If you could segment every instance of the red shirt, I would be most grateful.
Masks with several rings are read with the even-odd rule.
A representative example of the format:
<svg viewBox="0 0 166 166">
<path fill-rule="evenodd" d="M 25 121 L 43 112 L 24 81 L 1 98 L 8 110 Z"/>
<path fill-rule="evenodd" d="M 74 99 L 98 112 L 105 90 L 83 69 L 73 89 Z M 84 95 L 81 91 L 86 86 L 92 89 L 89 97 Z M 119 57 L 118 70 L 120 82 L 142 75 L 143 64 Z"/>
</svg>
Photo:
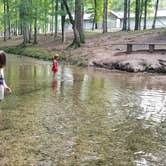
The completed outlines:
<svg viewBox="0 0 166 166">
<path fill-rule="evenodd" d="M 52 66 L 52 70 L 54 73 L 58 71 L 58 61 L 54 59 Z"/>
</svg>

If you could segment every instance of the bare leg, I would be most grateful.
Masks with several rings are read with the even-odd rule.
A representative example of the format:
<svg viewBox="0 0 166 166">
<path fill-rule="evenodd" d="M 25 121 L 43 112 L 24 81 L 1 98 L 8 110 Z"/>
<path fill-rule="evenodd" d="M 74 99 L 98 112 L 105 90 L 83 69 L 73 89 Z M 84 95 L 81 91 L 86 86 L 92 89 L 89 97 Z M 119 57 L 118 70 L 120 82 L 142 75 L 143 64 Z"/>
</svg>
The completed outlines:
<svg viewBox="0 0 166 166">
<path fill-rule="evenodd" d="M 0 113 L 0 131 L 3 127 L 3 118 L 1 110 Z"/>
</svg>

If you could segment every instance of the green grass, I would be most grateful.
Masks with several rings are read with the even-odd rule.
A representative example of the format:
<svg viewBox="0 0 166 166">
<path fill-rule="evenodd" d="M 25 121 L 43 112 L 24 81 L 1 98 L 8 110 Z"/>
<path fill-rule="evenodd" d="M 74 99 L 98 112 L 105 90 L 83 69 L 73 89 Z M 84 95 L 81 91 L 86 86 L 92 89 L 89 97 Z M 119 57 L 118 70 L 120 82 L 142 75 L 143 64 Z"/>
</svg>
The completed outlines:
<svg viewBox="0 0 166 166">
<path fill-rule="evenodd" d="M 7 53 L 19 55 L 31 57 L 33 58 L 40 59 L 48 61 L 52 61 L 53 59 L 53 57 L 55 53 L 55 51 L 51 51 L 45 50 L 31 46 L 24 47 L 22 46 L 14 46 L 10 47 L 1 47 L 0 49 L 5 51 Z M 86 66 L 86 61 L 83 59 L 79 57 L 69 57 L 65 55 L 61 54 L 59 56 L 59 61 L 61 61 L 72 64 L 73 65 L 82 66 Z"/>
</svg>

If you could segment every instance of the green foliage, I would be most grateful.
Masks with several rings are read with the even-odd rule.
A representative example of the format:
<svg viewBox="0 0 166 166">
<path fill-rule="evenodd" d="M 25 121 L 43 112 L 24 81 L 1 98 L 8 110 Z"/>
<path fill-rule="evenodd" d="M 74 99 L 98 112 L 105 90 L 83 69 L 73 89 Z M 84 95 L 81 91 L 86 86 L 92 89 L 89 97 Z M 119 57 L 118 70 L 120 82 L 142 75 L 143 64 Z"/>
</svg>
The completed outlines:
<svg viewBox="0 0 166 166">
<path fill-rule="evenodd" d="M 46 50 L 37 49 L 34 47 L 25 47 L 19 46 L 16 46 L 12 47 L 4 47 L 0 49 L 2 49 L 6 52 L 13 54 L 26 56 L 35 58 L 39 59 L 48 60 L 52 60 L 54 54 L 53 53 Z"/>
<path fill-rule="evenodd" d="M 166 8 L 166 1 L 164 0 L 160 0 L 159 3 L 159 8 Z"/>
<path fill-rule="evenodd" d="M 49 61 L 52 60 L 55 53 L 56 52 L 41 49 L 31 46 L 26 47 L 20 46 L 14 46 L 12 47 L 3 47 L 3 48 L 1 47 L 0 49 L 3 50 L 8 53 L 13 54 L 35 58 Z M 68 57 L 64 55 L 61 54 L 59 57 L 60 62 L 61 61 L 64 61 L 74 65 L 81 66 L 85 66 L 86 64 L 85 60 L 78 56 L 79 57 Z"/>
<path fill-rule="evenodd" d="M 91 14 L 90 19 L 92 21 L 93 21 L 95 14 L 95 9 L 96 11 L 96 17 L 95 22 L 97 22 L 101 20 L 102 20 L 103 12 L 103 0 L 98 1 L 96 0 L 96 10 L 95 7 L 94 0 L 86 0 L 86 1 L 88 4 L 86 8 L 84 9 L 86 9 L 86 13 Z"/>
<path fill-rule="evenodd" d="M 119 1 L 115 0 L 111 0 L 111 8 L 112 10 L 116 10 L 123 11 L 123 10 L 124 6 L 123 8 L 124 2 L 124 0 L 117 0 Z"/>
<path fill-rule="evenodd" d="M 10 24 L 12 31 L 15 27 L 17 23 L 17 29 L 21 30 L 21 23 L 22 23 L 27 26 L 32 26 L 33 29 L 34 25 L 34 21 L 37 16 L 37 20 L 38 28 L 42 29 L 46 29 L 46 26 L 47 28 L 49 24 L 54 24 L 55 22 L 56 21 L 52 18 L 56 15 L 60 16 L 65 15 L 66 15 L 66 11 L 65 10 L 61 10 L 60 6 L 63 1 L 62 0 L 58 0 L 58 4 L 59 8 L 56 12 L 55 8 L 57 0 L 8 0 L 9 6 L 9 11 L 8 15 L 10 18 Z M 96 9 L 95 8 L 95 3 L 94 5 L 95 0 L 82 0 L 85 9 L 85 13 L 91 14 L 90 18 L 91 22 L 94 21 L 95 13 L 96 10 L 96 17 L 95 20 L 96 23 L 102 20 L 103 14 L 103 0 L 96 0 Z M 108 11 L 113 10 L 119 11 L 123 11 L 124 6 L 124 0 L 108 0 Z M 3 33 L 4 25 L 4 1 L 0 0 L 0 31 L 2 31 Z M 148 0 L 148 15 L 150 15 L 154 9 L 155 1 L 156 0 Z M 73 0 L 67 0 L 71 13 L 73 14 L 75 10 L 75 1 Z M 159 3 L 159 8 L 166 8 L 166 1 L 162 0 L 160 0 Z M 130 11 L 134 13 L 135 9 L 135 0 L 131 0 L 131 6 Z M 7 27 L 5 28 L 8 28 L 8 24 Z"/>
</svg>

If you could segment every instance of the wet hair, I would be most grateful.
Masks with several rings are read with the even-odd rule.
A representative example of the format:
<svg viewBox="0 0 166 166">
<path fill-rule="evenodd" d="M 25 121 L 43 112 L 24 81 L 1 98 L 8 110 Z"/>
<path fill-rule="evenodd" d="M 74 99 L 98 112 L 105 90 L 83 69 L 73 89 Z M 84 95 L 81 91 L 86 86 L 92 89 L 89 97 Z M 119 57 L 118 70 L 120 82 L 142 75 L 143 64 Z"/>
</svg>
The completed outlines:
<svg viewBox="0 0 166 166">
<path fill-rule="evenodd" d="M 0 68 L 3 68 L 6 64 L 6 55 L 4 51 L 0 51 Z"/>
</svg>

